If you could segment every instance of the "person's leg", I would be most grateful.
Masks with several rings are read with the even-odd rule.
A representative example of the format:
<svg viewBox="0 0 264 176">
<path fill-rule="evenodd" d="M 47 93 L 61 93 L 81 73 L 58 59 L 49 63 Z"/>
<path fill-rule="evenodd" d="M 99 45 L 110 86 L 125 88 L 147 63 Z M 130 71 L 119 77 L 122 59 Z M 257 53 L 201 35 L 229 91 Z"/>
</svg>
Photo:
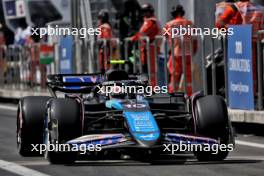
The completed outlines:
<svg viewBox="0 0 264 176">
<path fill-rule="evenodd" d="M 191 57 L 192 56 L 188 55 L 186 57 L 186 76 L 187 82 L 186 80 L 187 84 L 187 92 L 188 96 L 191 96 L 192 92 L 192 78 L 191 63 L 192 65 Z"/>
<path fill-rule="evenodd" d="M 172 76 L 173 78 L 172 65 L 172 57 L 170 54 L 169 59 L 167 65 L 169 76 L 169 81 L 170 79 L 169 83 L 168 88 L 169 93 L 173 93 L 174 92 L 173 87 L 173 80 Z"/>
<path fill-rule="evenodd" d="M 146 74 L 148 73 L 147 60 L 147 56 L 145 48 L 141 48 L 140 50 L 141 54 L 141 58 L 142 68 L 143 73 Z"/>
<path fill-rule="evenodd" d="M 151 65 L 150 64 L 151 72 L 151 79 L 150 77 L 151 81 L 151 85 L 153 86 L 156 86 L 157 85 L 156 72 L 156 61 L 157 57 L 155 55 L 155 49 L 153 45 L 151 45 L 150 48 L 150 57 L 151 63 L 150 61 Z"/>
<path fill-rule="evenodd" d="M 173 68 L 172 57 L 170 57 L 168 64 L 169 70 L 170 76 L 171 74 L 170 78 L 169 91 L 170 93 L 175 92 L 174 90 L 174 86 L 176 87 L 176 91 L 179 91 L 179 84 L 181 79 L 182 71 L 182 58 L 181 56 L 177 56 L 174 59 L 175 63 L 175 67 L 174 71 Z"/>
<path fill-rule="evenodd" d="M 99 52 L 99 69 L 103 74 L 105 72 L 104 63 L 104 53 L 102 49 L 100 49 Z"/>
</svg>

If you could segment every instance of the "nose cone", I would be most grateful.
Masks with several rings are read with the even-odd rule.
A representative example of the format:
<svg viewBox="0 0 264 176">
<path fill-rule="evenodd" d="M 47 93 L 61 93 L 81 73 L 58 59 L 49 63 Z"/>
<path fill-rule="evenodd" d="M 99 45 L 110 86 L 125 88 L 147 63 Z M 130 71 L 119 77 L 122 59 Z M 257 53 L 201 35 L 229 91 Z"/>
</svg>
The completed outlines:
<svg viewBox="0 0 264 176">
<path fill-rule="evenodd" d="M 129 128 L 130 133 L 134 139 L 136 141 L 143 147 L 150 147 L 156 144 L 160 137 L 160 131 L 157 124 L 155 119 L 152 114 L 149 110 L 143 111 L 145 110 L 141 110 L 139 111 L 125 111 L 124 113 L 126 121 L 128 125 L 128 130 Z"/>
<path fill-rule="evenodd" d="M 158 132 L 152 132 L 148 133 L 135 133 L 133 134 L 134 138 L 138 143 L 139 144 L 143 147 L 151 147 L 157 143 L 160 137 L 160 133 Z"/>
</svg>

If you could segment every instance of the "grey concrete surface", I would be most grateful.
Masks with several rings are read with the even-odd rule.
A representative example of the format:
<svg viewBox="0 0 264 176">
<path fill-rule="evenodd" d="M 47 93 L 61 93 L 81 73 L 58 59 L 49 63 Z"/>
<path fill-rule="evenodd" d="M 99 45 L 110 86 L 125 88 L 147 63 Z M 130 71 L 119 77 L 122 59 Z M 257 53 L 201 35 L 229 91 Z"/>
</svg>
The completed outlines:
<svg viewBox="0 0 264 176">
<path fill-rule="evenodd" d="M 101 176 L 173 176 L 181 175 L 200 176 L 243 176 L 253 175 L 256 176 L 262 176 L 264 172 L 264 148 L 252 147 L 241 145 L 237 145 L 235 150 L 231 152 L 227 160 L 220 162 L 199 162 L 194 159 L 192 155 L 188 155 L 179 159 L 175 158 L 171 161 L 163 161 L 152 165 L 135 161 L 97 161 L 99 162 L 89 161 L 79 162 L 73 165 L 51 165 L 41 157 L 22 157 L 17 154 L 16 145 L 15 128 L 16 130 L 16 111 L 1 107 L 0 112 L 0 160 L 9 161 L 24 167 L 32 169 L 51 176 L 94 176 L 92 175 Z M 264 144 L 264 138 L 262 137 L 239 135 L 236 141 L 241 141 L 252 142 L 260 144 Z M 12 176 L 17 175 L 10 172 L 0 169 L 0 176 Z"/>
</svg>

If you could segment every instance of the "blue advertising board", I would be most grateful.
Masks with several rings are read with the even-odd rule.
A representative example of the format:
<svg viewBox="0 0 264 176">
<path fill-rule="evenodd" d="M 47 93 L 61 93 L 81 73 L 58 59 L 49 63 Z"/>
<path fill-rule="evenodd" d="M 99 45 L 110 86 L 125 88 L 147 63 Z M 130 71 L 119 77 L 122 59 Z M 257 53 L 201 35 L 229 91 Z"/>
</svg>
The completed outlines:
<svg viewBox="0 0 264 176">
<path fill-rule="evenodd" d="M 62 37 L 60 40 L 60 73 L 63 74 L 72 74 L 73 72 L 73 40 L 72 36 L 65 36 L 67 37 Z"/>
<path fill-rule="evenodd" d="M 252 59 L 252 25 L 233 25 L 229 28 L 233 28 L 234 34 L 228 36 L 228 85 L 229 107 L 232 108 L 237 109 L 254 110 L 253 82 Z"/>
<path fill-rule="evenodd" d="M 6 15 L 9 16 L 16 16 L 16 4 L 14 0 L 12 1 L 6 1 L 4 2 L 5 6 L 3 7 L 5 7 Z"/>
</svg>

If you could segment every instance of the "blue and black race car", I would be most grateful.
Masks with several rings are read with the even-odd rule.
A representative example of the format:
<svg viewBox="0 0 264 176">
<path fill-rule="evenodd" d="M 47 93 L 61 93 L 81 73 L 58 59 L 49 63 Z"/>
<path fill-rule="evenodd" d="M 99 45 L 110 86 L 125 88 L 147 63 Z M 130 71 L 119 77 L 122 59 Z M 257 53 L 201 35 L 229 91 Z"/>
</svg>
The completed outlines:
<svg viewBox="0 0 264 176">
<path fill-rule="evenodd" d="M 129 93 L 125 92 L 117 93 L 106 93 L 100 90 L 105 86 L 129 86 L 142 87 L 149 86 L 144 76 L 130 76 L 124 71 L 110 71 L 106 75 L 96 74 L 62 75 L 64 74 L 53 75 L 49 75 L 47 79 L 47 84 L 51 94 L 50 97 L 39 96 L 27 97 L 22 98 L 19 103 L 17 117 L 17 141 L 19 153 L 23 156 L 31 156 L 37 153 L 31 148 L 38 144 L 53 145 L 66 144 L 70 146 L 77 146 L 77 150 L 73 151 L 45 150 L 45 156 L 51 163 L 58 164 L 71 163 L 79 158 L 83 158 L 80 153 L 83 149 L 84 144 L 87 145 L 101 146 L 99 150 L 88 150 L 85 155 L 88 158 L 98 158 L 103 159 L 110 155 L 118 156 L 125 154 L 138 159 L 152 159 L 164 154 L 172 154 L 164 149 L 164 146 L 183 144 L 197 144 L 206 145 L 223 144 L 227 145 L 233 143 L 233 136 L 231 124 L 228 118 L 227 106 L 225 102 L 221 97 L 210 95 L 204 96 L 202 92 L 195 93 L 190 97 L 185 96 L 184 93 L 164 94 L 154 94 L 151 96 L 147 96 L 143 93 Z M 193 153 L 199 161 L 222 160 L 228 156 L 228 150 L 220 151 L 216 154 L 211 151 L 198 150 Z"/>
</svg>

